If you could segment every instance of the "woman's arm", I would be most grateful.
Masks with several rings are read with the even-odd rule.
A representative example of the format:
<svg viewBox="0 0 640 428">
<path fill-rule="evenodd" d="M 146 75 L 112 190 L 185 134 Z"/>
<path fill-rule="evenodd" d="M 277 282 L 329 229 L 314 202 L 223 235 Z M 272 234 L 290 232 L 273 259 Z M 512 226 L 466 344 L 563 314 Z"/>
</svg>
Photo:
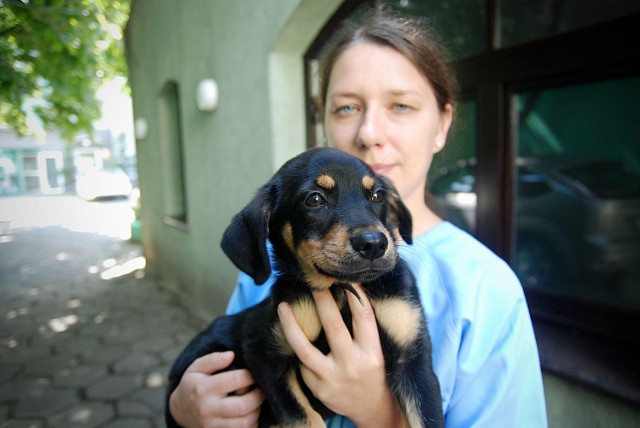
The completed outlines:
<svg viewBox="0 0 640 428">
<path fill-rule="evenodd" d="M 255 382 L 250 372 L 246 370 L 219 371 L 226 369 L 233 361 L 233 352 L 208 354 L 193 362 L 186 371 L 175 390 L 170 395 L 169 408 L 171 415 L 181 426 L 188 427 L 233 426 L 257 426 L 261 405 L 265 398 L 259 387 L 242 396 L 230 396 L 231 393 L 253 385 Z M 236 313 L 248 307 L 256 304 L 268 295 L 273 279 L 269 279 L 265 285 L 258 287 L 249 276 L 241 272 L 238 278 L 238 282 L 227 308 L 227 314 Z"/>
<path fill-rule="evenodd" d="M 447 427 L 472 426 L 484 427 L 507 426 L 546 427 L 547 423 L 544 397 L 540 366 L 534 334 L 525 300 L 521 299 L 509 311 L 502 312 L 502 316 L 497 316 L 493 311 L 494 319 L 476 319 L 476 325 L 470 327 L 462 341 L 458 358 L 458 370 L 456 382 L 446 414 Z M 484 311 L 487 316 L 492 311 Z"/>
<path fill-rule="evenodd" d="M 256 427 L 264 396 L 260 389 L 255 389 L 244 395 L 230 395 L 230 393 L 252 386 L 255 382 L 248 370 L 238 370 L 219 372 L 229 366 L 233 360 L 234 356 L 233 352 L 229 352 L 208 354 L 194 361 L 185 372 L 178 386 L 171 394 L 169 402 L 169 408 L 172 416 L 180 426 L 189 427 L 237 426 Z"/>
</svg>

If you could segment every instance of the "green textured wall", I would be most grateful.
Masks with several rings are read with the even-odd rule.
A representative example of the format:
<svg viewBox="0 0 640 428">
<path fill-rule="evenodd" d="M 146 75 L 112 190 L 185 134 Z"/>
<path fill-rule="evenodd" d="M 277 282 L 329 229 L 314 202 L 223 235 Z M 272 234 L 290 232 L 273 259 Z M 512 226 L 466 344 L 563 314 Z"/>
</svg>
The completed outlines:
<svg viewBox="0 0 640 428">
<path fill-rule="evenodd" d="M 302 55 L 340 2 L 335 0 L 242 0 L 135 0 L 126 33 L 126 42 L 135 117 L 147 119 L 149 133 L 137 143 L 142 208 L 143 244 L 150 271 L 166 279 L 166 283 L 183 288 L 204 311 L 216 314 L 223 311 L 238 274 L 219 248 L 220 238 L 232 215 L 246 204 L 259 186 L 267 180 L 279 165 L 305 148 L 303 66 Z M 184 148 L 184 164 L 188 220 L 186 229 L 164 222 L 162 172 L 159 142 L 158 103 L 161 90 L 167 82 L 173 80 L 179 84 L 180 116 Z M 213 112 L 200 112 L 196 106 L 196 86 L 203 78 L 215 78 L 219 87 L 219 108 Z"/>
</svg>

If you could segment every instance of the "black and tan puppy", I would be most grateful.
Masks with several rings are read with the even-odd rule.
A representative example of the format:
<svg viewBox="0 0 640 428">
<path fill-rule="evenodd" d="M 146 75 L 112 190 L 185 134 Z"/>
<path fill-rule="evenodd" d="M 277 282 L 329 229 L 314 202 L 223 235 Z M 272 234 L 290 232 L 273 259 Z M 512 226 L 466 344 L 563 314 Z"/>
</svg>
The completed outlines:
<svg viewBox="0 0 640 428">
<path fill-rule="evenodd" d="M 278 276 L 269 299 L 236 315 L 219 317 L 203 332 L 193 339 L 178 358 L 170 372 L 169 393 L 176 387 L 187 367 L 197 358 L 210 352 L 232 350 L 236 353 L 233 368 L 248 368 L 267 398 L 261 410 L 260 426 L 302 427 L 324 425 L 322 421 L 333 414 L 312 395 L 301 378 L 298 361 L 284 337 L 277 313 L 277 305 L 282 301 L 288 301 L 305 334 L 324 353 L 330 352 L 313 304 L 312 291 L 330 287 L 339 305 L 347 326 L 351 327 L 351 315 L 343 293 L 355 291 L 350 283 L 361 283 L 375 311 L 385 362 L 388 385 L 399 403 L 411 427 L 429 427 L 444 426 L 438 381 L 432 369 L 430 340 L 414 279 L 404 262 L 397 255 L 395 244 L 397 233 L 407 242 L 411 244 L 411 217 L 388 180 L 375 174 L 366 164 L 354 157 L 334 149 L 313 149 L 294 158 L 285 164 L 242 211 L 233 218 L 222 239 L 222 248 L 237 267 L 251 276 L 260 285 L 272 274 L 266 243 L 272 242 Z M 167 425 L 175 427 L 175 423 L 167 410 Z"/>
</svg>

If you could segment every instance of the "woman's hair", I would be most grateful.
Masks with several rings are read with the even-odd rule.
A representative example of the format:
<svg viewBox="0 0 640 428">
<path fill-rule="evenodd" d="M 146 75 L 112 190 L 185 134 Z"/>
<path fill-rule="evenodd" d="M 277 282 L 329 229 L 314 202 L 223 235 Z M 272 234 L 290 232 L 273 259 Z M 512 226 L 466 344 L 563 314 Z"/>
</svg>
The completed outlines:
<svg viewBox="0 0 640 428">
<path fill-rule="evenodd" d="M 347 23 L 332 48 L 324 58 L 320 70 L 320 85 L 319 100 L 321 108 L 325 105 L 330 76 L 335 63 L 342 53 L 350 47 L 360 42 L 367 42 L 389 47 L 400 53 L 413 63 L 418 70 L 428 81 L 432 86 L 440 111 L 444 111 L 446 104 L 454 104 L 457 96 L 457 82 L 444 60 L 444 51 L 429 31 L 426 23 L 417 18 L 404 17 L 396 15 L 384 7 L 377 7 L 366 15 L 363 22 L 356 24 L 352 22 Z"/>
</svg>

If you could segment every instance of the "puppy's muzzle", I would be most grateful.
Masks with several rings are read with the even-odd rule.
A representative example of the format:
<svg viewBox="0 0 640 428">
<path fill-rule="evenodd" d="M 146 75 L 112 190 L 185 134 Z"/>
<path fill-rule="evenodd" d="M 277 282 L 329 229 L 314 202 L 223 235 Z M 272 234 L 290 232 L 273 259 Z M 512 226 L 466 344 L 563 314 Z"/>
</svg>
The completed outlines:
<svg viewBox="0 0 640 428">
<path fill-rule="evenodd" d="M 357 233 L 350 239 L 351 245 L 354 250 L 364 258 L 372 261 L 385 255 L 389 243 L 387 237 L 382 232 L 369 230 L 365 230 Z"/>
</svg>

